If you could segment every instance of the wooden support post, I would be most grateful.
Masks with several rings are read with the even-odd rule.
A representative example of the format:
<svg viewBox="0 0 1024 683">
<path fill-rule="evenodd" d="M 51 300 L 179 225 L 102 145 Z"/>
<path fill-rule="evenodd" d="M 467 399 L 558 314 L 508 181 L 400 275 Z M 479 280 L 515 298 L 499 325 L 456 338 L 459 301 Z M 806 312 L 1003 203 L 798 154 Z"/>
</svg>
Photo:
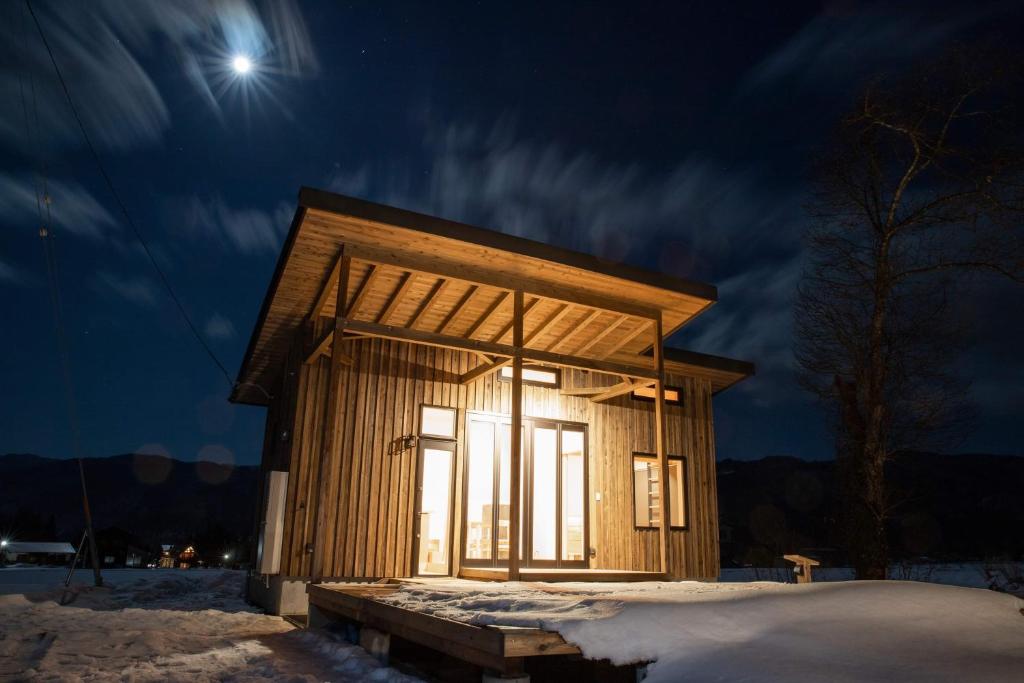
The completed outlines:
<svg viewBox="0 0 1024 683">
<path fill-rule="evenodd" d="M 522 290 L 516 290 L 513 295 L 513 344 L 514 350 L 511 395 L 510 496 L 508 581 L 518 581 L 520 577 L 520 570 L 521 468 L 522 430 L 522 386 L 523 364 L 522 347 L 523 341 L 524 296 Z"/>
<path fill-rule="evenodd" d="M 654 330 L 655 334 L 653 352 L 657 375 L 655 386 L 655 421 L 656 451 L 659 465 L 660 503 L 661 508 L 659 541 L 661 572 L 667 576 L 671 572 L 670 551 L 671 507 L 669 477 L 669 464 L 667 452 L 667 430 L 664 398 L 665 380 L 663 345 L 663 324 L 660 314 L 655 321 Z"/>
<path fill-rule="evenodd" d="M 335 453 L 340 453 L 339 445 L 341 436 L 340 385 L 341 369 L 347 357 L 342 350 L 344 312 L 348 294 L 351 265 L 351 258 L 345 255 L 343 248 L 339 267 L 335 316 L 328 324 L 334 331 L 327 390 L 327 401 L 324 424 L 323 448 L 320 457 L 318 482 L 314 521 L 313 555 L 311 566 L 312 582 L 322 581 L 324 574 L 326 540 L 321 530 L 332 534 L 335 530 L 334 512 L 339 508 L 335 505 L 322 506 L 321 501 L 331 490 L 337 490 L 343 498 L 347 492 L 346 487 L 336 487 L 340 462 L 336 462 Z"/>
</svg>

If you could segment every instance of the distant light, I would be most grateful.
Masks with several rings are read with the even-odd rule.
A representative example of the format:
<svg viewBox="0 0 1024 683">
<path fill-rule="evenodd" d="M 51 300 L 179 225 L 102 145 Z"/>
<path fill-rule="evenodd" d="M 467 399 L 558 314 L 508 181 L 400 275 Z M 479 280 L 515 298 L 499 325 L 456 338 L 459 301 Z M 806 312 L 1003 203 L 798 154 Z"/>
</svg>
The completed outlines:
<svg viewBox="0 0 1024 683">
<path fill-rule="evenodd" d="M 236 55 L 232 61 L 232 66 L 237 73 L 242 74 L 248 73 L 252 67 L 252 62 L 246 55 Z"/>
<path fill-rule="evenodd" d="M 0 540 L 0 547 L 6 547 L 8 543 L 8 542 L 5 538 L 4 540 Z"/>
<path fill-rule="evenodd" d="M 229 554 L 224 554 L 223 558 L 226 560 L 230 559 L 229 558 Z"/>
</svg>

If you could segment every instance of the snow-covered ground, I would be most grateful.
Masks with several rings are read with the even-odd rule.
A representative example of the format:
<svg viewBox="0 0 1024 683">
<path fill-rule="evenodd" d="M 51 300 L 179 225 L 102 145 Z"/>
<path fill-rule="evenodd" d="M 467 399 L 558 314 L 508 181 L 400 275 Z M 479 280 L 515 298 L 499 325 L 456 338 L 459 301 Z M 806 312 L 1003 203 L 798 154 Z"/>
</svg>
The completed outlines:
<svg viewBox="0 0 1024 683">
<path fill-rule="evenodd" d="M 105 588 L 91 587 L 91 573 L 78 571 L 62 606 L 64 569 L 0 569 L 0 680 L 107 681 L 408 681 L 415 680 L 380 665 L 361 649 L 328 635 L 299 630 L 277 617 L 261 614 L 242 601 L 243 573 L 223 570 L 104 570 Z"/>
<path fill-rule="evenodd" d="M 455 580 L 405 587 L 381 600 L 469 623 L 531 626 L 558 631 L 590 658 L 608 659 L 617 664 L 650 661 L 648 681 L 746 681 L 799 683 L 805 681 L 929 681 L 1016 682 L 1024 679 L 1024 600 L 994 591 L 912 582 L 852 582 L 795 585 L 769 582 L 737 583 L 544 584 L 540 583 L 485 584 Z"/>
<path fill-rule="evenodd" d="M 1023 681 L 1024 669 L 1024 600 L 995 591 L 913 582 L 827 582 L 804 585 L 767 582 L 601 584 L 587 583 L 488 583 L 453 580 L 409 584 L 382 600 L 470 623 L 535 626 L 559 632 L 589 657 L 621 663 L 648 662 L 648 681 L 900 681 Z M 104 572 L 106 588 L 90 588 L 91 574 L 79 571 L 63 605 L 63 569 L 4 569 L 0 571 L 0 680 L 255 681 L 405 681 L 414 680 L 380 665 L 362 650 L 326 633 L 297 630 L 279 618 L 260 614 L 241 600 L 243 577 L 239 572 L 212 570 L 125 570 Z"/>
<path fill-rule="evenodd" d="M 926 563 L 895 564 L 889 567 L 888 574 L 890 579 L 917 581 L 962 587 L 987 588 L 1018 594 L 1024 593 L 1024 562 L 1002 562 Z M 720 580 L 730 582 L 772 581 L 783 582 L 794 582 L 793 573 L 791 567 L 777 567 L 767 568 L 748 567 L 744 568 L 726 568 L 721 571 Z M 814 582 L 849 581 L 854 578 L 853 569 L 844 567 L 813 568 Z"/>
</svg>

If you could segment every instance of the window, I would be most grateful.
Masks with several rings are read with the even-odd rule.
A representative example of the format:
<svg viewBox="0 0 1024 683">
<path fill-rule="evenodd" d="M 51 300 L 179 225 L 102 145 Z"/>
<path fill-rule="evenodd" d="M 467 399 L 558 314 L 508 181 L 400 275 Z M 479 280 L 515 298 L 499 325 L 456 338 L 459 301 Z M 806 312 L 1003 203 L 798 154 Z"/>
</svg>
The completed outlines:
<svg viewBox="0 0 1024 683">
<path fill-rule="evenodd" d="M 682 390 L 677 387 L 666 386 L 663 391 L 664 401 L 669 404 L 682 405 Z M 656 398 L 655 389 L 652 385 L 652 387 L 643 387 L 633 390 L 632 397 L 637 400 L 652 401 Z"/>
<path fill-rule="evenodd" d="M 441 439 L 456 439 L 456 409 L 422 404 L 420 418 L 420 436 Z"/>
<path fill-rule="evenodd" d="M 560 388 L 560 370 L 556 368 L 551 368 L 539 366 L 523 366 L 523 383 L 536 386 L 540 386 L 556 388 Z M 510 365 L 501 368 L 499 375 L 500 380 L 505 381 L 512 381 L 513 369 Z"/>
<path fill-rule="evenodd" d="M 634 503 L 635 527 L 640 528 L 655 528 L 660 526 L 661 518 L 661 485 L 658 459 L 655 455 L 635 453 L 633 457 Z M 685 457 L 669 455 L 669 478 L 671 529 L 687 529 L 686 468 Z"/>
</svg>

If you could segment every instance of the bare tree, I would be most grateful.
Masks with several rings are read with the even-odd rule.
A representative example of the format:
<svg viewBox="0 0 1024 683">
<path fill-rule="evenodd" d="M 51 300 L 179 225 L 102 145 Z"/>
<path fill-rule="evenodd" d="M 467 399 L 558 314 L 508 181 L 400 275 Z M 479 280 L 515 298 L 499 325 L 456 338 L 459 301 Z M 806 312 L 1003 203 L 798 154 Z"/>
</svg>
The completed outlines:
<svg viewBox="0 0 1024 683">
<path fill-rule="evenodd" d="M 912 448 L 949 448 L 970 422 L 966 380 L 952 369 L 968 338 L 957 314 L 970 274 L 990 273 L 1020 281 L 1024 278 L 1024 153 L 1021 142 L 1019 70 L 1008 60 L 981 59 L 962 48 L 940 60 L 897 81 L 877 80 L 865 89 L 851 112 L 844 117 L 816 168 L 816 191 L 807 239 L 808 262 L 799 288 L 796 312 L 796 356 L 802 384 L 821 398 L 833 416 L 848 550 L 859 578 L 885 579 L 888 554 L 885 525 L 894 505 L 886 489 L 885 466 L 897 451 Z"/>
</svg>

